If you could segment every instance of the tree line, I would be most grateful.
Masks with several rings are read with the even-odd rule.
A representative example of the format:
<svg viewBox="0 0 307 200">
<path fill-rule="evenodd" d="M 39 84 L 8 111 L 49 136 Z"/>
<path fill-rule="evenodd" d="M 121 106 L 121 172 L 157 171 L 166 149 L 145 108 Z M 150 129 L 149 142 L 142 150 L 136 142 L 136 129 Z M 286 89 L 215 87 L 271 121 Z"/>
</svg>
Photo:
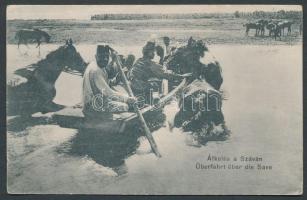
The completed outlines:
<svg viewBox="0 0 307 200">
<path fill-rule="evenodd" d="M 259 11 L 249 12 L 241 12 L 237 11 L 234 13 L 202 13 L 180 14 L 96 14 L 91 16 L 91 20 L 135 20 L 158 19 L 191 19 L 214 18 L 259 18 L 282 19 L 302 19 L 303 14 L 302 11 L 292 11 L 278 10 L 280 11 L 272 12 Z"/>
<path fill-rule="evenodd" d="M 98 14 L 91 16 L 91 20 L 135 20 L 154 19 L 191 19 L 210 18 L 215 18 L 230 17 L 234 14 L 228 13 L 222 13 L 224 14 L 218 13 L 194 13 L 192 14 Z"/>
<path fill-rule="evenodd" d="M 277 19 L 302 19 L 303 15 L 302 11 L 292 11 L 278 10 L 280 11 L 272 12 L 257 11 L 251 12 L 241 12 L 237 11 L 234 13 L 234 17 L 239 18 L 258 18 Z"/>
</svg>

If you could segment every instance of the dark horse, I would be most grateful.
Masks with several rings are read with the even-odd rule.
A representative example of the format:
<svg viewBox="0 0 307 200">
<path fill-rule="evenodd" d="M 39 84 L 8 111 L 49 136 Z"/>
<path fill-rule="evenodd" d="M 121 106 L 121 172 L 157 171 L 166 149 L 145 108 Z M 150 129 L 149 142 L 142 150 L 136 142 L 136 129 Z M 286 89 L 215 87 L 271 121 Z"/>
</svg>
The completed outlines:
<svg viewBox="0 0 307 200">
<path fill-rule="evenodd" d="M 280 30 L 283 36 L 285 31 L 283 30 L 287 28 L 287 35 L 291 34 L 292 30 L 292 28 L 291 28 L 294 23 L 295 22 L 289 21 L 283 21 L 279 23 L 278 24 L 279 28 L 280 26 Z"/>
<path fill-rule="evenodd" d="M 266 27 L 269 31 L 269 36 L 273 36 L 275 39 L 276 41 L 278 37 L 280 41 L 281 39 L 281 27 L 280 27 L 278 22 L 274 22 L 273 21 L 269 22 L 266 26 Z"/>
<path fill-rule="evenodd" d="M 44 38 L 45 42 L 49 43 L 50 41 L 51 36 L 47 33 L 41 30 L 37 29 L 32 29 L 34 30 L 20 30 L 16 33 L 15 38 L 17 41 L 18 39 L 18 49 L 20 44 L 24 44 L 26 45 L 29 43 L 27 42 L 33 41 L 37 43 L 37 46 L 35 47 L 39 47 Z"/>
<path fill-rule="evenodd" d="M 261 36 L 264 36 L 265 34 L 265 27 L 268 25 L 269 21 L 267 20 L 261 19 L 256 22 L 259 24 L 259 31 L 258 34 L 259 32 Z"/>
<path fill-rule="evenodd" d="M 74 70 L 82 74 L 86 68 L 87 64 L 82 58 L 73 45 L 70 39 L 67 43 L 56 50 L 48 54 L 45 59 L 24 68 L 19 69 L 14 72 L 13 79 L 9 80 L 7 87 L 8 104 L 7 111 L 9 116 L 16 115 L 22 115 L 27 116 L 36 112 L 40 112 L 44 113 L 57 110 L 63 107 L 52 102 L 52 101 L 56 94 L 55 83 L 63 70 Z"/>
<path fill-rule="evenodd" d="M 182 128 L 185 131 L 191 131 L 197 137 L 196 140 L 203 144 L 210 140 L 223 140 L 227 137 L 229 133 L 224 123 L 224 117 L 221 110 L 222 102 L 222 94 L 219 90 L 223 81 L 220 64 L 212 57 L 209 61 L 208 53 L 208 49 L 202 41 L 197 41 L 190 38 L 187 45 L 175 50 L 171 56 L 165 62 L 168 68 L 178 73 L 187 73 L 192 72 L 193 74 L 192 78 L 188 81 L 188 85 L 183 90 L 182 94 L 179 98 L 179 106 L 180 110 L 176 113 L 173 126 Z"/>
<path fill-rule="evenodd" d="M 212 60 L 205 64 L 200 61 L 201 58 L 205 56 L 205 52 L 209 50 L 201 40 L 197 41 L 191 37 L 188 42 L 188 44 L 177 49 L 173 50 L 174 51 L 171 56 L 166 59 L 165 64 L 168 69 L 180 74 L 192 73 L 192 77 L 188 80 L 191 82 L 196 79 L 200 79 L 204 78 L 210 85 L 217 90 L 219 90 L 223 80 L 221 72 L 221 68 L 219 64 L 216 60 Z M 169 92 L 176 83 L 171 83 L 170 81 L 169 86 Z"/>
<path fill-rule="evenodd" d="M 256 36 L 258 35 L 260 30 L 261 30 L 261 24 L 259 23 L 247 23 L 242 25 L 244 26 L 242 27 L 246 27 L 246 31 L 245 32 L 247 36 L 249 34 L 249 30 L 251 29 L 255 29 L 255 36 Z"/>
<path fill-rule="evenodd" d="M 275 27 L 276 29 L 276 24 L 274 22 L 270 22 L 266 25 L 266 29 L 267 28 L 269 32 L 269 36 L 272 36 L 274 33 Z"/>
<path fill-rule="evenodd" d="M 281 39 L 282 29 L 280 25 L 278 24 L 274 24 L 272 31 L 273 29 L 273 35 L 275 39 L 276 41 L 278 37 L 280 41 Z"/>
</svg>

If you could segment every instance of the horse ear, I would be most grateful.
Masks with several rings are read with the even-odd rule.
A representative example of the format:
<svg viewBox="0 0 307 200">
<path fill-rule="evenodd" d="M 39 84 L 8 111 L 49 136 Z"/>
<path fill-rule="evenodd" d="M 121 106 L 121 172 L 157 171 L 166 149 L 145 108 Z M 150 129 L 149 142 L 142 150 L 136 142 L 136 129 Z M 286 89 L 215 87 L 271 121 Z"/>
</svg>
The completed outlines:
<svg viewBox="0 0 307 200">
<path fill-rule="evenodd" d="M 72 45 L 73 43 L 72 39 L 70 38 L 68 42 L 68 45 Z"/>
<path fill-rule="evenodd" d="M 68 40 L 65 40 L 65 45 L 69 45 L 68 42 Z"/>
<path fill-rule="evenodd" d="M 192 44 L 196 41 L 191 37 L 193 36 L 191 36 L 188 41 L 188 46 L 192 46 Z"/>
</svg>

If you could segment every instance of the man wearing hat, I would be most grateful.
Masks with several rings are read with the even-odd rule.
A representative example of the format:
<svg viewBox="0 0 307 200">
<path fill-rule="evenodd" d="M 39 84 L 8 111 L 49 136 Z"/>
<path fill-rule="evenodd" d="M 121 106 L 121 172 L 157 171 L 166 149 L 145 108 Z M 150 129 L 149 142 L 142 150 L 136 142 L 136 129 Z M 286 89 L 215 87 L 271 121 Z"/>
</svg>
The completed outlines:
<svg viewBox="0 0 307 200">
<path fill-rule="evenodd" d="M 126 112 L 136 101 L 135 97 L 130 97 L 117 92 L 110 88 L 109 81 L 108 73 L 114 65 L 111 63 L 112 57 L 111 48 L 107 45 L 97 45 L 96 60 L 90 63 L 85 72 L 83 76 L 83 112 L 85 116 L 96 118 L 102 116 L 110 116 L 110 114 L 120 112 Z"/>
<path fill-rule="evenodd" d="M 166 36 L 163 37 L 163 42 L 165 46 L 165 53 L 164 54 L 166 57 L 170 55 L 171 51 L 170 40 L 170 38 Z"/>
<path fill-rule="evenodd" d="M 156 51 L 155 43 L 150 41 L 146 43 L 142 50 L 143 56 L 142 58 L 139 58 L 133 66 L 129 73 L 129 77 L 131 81 L 131 87 L 135 94 L 138 95 L 144 95 L 145 99 L 148 99 L 148 96 L 150 91 L 151 85 L 148 81 L 149 79 L 156 78 L 162 80 L 162 79 L 175 80 L 182 79 L 186 77 L 190 76 L 190 74 L 186 74 L 182 75 L 176 74 L 169 71 L 165 70 L 163 66 L 152 61 L 155 55 L 155 49 Z"/>
</svg>

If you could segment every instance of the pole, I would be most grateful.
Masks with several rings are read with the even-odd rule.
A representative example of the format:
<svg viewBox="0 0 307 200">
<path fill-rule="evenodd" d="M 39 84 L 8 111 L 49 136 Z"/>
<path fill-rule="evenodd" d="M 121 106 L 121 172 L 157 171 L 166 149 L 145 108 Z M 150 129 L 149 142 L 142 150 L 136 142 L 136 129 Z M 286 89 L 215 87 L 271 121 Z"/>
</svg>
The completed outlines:
<svg viewBox="0 0 307 200">
<path fill-rule="evenodd" d="M 150 144 L 151 148 L 157 157 L 161 157 L 161 155 L 158 150 L 157 146 L 153 137 L 148 127 L 144 118 L 137 105 L 135 103 L 133 107 L 138 116 L 142 126 L 145 132 L 145 135 L 148 140 Z M 128 93 L 130 97 L 134 97 L 134 95 L 130 86 L 127 78 L 122 68 L 121 62 L 118 58 L 118 57 L 117 53 L 113 50 L 113 53 L 115 53 L 115 57 L 116 65 L 117 63 L 121 75 L 124 83 L 125 84 L 128 91 Z"/>
</svg>

